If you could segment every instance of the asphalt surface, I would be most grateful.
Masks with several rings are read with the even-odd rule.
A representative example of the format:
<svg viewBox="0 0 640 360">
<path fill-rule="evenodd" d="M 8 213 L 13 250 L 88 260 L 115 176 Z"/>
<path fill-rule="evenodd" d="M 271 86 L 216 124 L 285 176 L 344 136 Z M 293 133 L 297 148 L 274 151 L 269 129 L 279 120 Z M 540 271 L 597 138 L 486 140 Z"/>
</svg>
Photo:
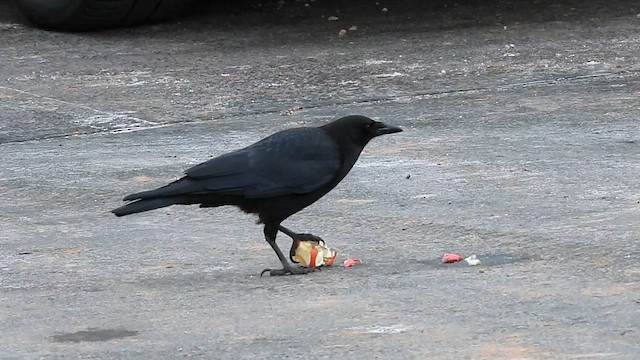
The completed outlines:
<svg viewBox="0 0 640 360">
<path fill-rule="evenodd" d="M 640 64 L 640 6 L 616 0 L 578 4 L 574 2 L 407 2 L 400 6 L 370 3 L 362 7 L 322 2 L 252 5 L 247 11 L 200 9 L 197 15 L 172 23 L 97 33 L 68 34 L 39 31 L 22 22 L 12 3 L 0 3 L 0 343 L 1 359 L 179 359 L 387 358 L 404 359 L 637 359 L 640 352 L 640 186 Z M 119 219 L 108 213 L 125 194 L 158 186 L 179 176 L 189 166 L 292 126 L 320 124 L 347 114 L 361 114 L 404 127 L 405 132 L 373 140 L 346 180 L 322 200 L 286 221 L 285 227 L 322 236 L 340 258 L 361 257 L 365 263 L 349 269 L 336 267 L 306 276 L 258 278 L 261 269 L 279 265 L 253 218 L 232 208 L 174 207 Z M 481 265 L 440 264 L 443 253 L 477 254 Z"/>
</svg>

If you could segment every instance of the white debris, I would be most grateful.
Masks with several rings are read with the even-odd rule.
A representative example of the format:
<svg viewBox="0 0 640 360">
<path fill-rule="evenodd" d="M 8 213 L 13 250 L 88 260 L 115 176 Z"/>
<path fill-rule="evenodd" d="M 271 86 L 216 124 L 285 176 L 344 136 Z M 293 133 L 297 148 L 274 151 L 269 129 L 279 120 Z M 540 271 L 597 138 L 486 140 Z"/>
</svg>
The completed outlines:
<svg viewBox="0 0 640 360">
<path fill-rule="evenodd" d="M 345 29 L 341 29 L 338 34 L 339 39 L 340 38 L 344 38 L 347 34 L 347 31 Z"/>
<path fill-rule="evenodd" d="M 405 74 L 397 72 L 392 72 L 394 73 L 387 73 L 372 75 L 372 77 L 377 78 L 390 78 L 402 76 L 405 76 Z"/>
<path fill-rule="evenodd" d="M 382 12 L 387 12 L 388 10 L 385 6 L 383 9 L 382 7 Z"/>
<path fill-rule="evenodd" d="M 20 29 L 25 27 L 21 24 L 13 23 L 0 23 L 0 31 L 11 30 Z"/>
<path fill-rule="evenodd" d="M 326 19 L 329 21 L 337 21 L 338 19 L 338 17 L 334 16 L 330 16 Z"/>
<path fill-rule="evenodd" d="M 378 65 L 382 64 L 393 63 L 393 61 L 387 60 L 378 60 L 373 59 L 369 60 L 365 60 L 365 64 L 368 65 Z"/>
<path fill-rule="evenodd" d="M 357 327 L 351 328 L 351 330 L 361 333 L 366 334 L 398 334 L 403 333 L 409 330 L 410 328 L 406 326 L 399 324 L 396 325 L 384 326 L 375 325 L 371 326 L 367 326 Z"/>
<path fill-rule="evenodd" d="M 475 266 L 480 264 L 482 262 L 478 259 L 477 258 L 475 254 L 463 259 L 471 266 Z"/>
<path fill-rule="evenodd" d="M 357 27 L 358 26 L 354 25 L 352 26 L 347 30 L 352 31 L 356 31 L 357 29 Z"/>
</svg>

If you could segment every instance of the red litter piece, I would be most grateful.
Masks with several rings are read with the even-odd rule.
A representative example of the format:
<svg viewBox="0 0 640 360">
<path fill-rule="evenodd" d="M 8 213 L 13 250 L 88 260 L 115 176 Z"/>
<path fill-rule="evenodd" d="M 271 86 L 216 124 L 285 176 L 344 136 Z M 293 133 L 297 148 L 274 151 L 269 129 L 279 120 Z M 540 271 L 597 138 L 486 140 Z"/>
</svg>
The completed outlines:
<svg viewBox="0 0 640 360">
<path fill-rule="evenodd" d="M 459 262 L 463 260 L 463 258 L 461 255 L 452 253 L 445 253 L 442 258 L 442 262 L 445 263 L 452 263 Z"/>
<path fill-rule="evenodd" d="M 362 263 L 362 260 L 358 258 L 351 258 L 344 261 L 343 266 L 346 268 L 351 267 L 358 264 Z"/>
</svg>

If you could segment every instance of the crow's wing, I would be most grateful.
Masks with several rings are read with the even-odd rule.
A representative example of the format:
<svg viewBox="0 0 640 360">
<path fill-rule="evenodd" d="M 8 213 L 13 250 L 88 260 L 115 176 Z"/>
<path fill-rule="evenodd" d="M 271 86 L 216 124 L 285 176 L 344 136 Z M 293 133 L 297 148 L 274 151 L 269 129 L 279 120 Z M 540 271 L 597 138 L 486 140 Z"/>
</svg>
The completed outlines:
<svg viewBox="0 0 640 360">
<path fill-rule="evenodd" d="M 211 159 L 186 171 L 186 178 L 196 190 L 193 194 L 209 194 L 213 193 L 239 195 L 248 198 L 263 198 L 312 192 L 334 180 L 341 165 L 341 156 L 336 143 L 326 132 L 318 128 L 297 128 L 283 131 L 272 135 L 246 148 Z"/>
</svg>

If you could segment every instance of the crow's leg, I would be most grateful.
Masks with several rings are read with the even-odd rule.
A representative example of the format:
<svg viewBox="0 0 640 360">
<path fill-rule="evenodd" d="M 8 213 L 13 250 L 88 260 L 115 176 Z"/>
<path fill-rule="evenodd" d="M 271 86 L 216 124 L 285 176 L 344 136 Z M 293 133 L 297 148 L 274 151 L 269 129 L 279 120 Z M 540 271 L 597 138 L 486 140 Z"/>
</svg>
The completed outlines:
<svg viewBox="0 0 640 360">
<path fill-rule="evenodd" d="M 266 269 L 261 272 L 261 277 L 265 272 L 269 272 L 270 276 L 278 276 L 290 274 L 293 275 L 306 274 L 314 271 L 314 269 L 298 267 L 293 265 L 287 260 L 282 252 L 276 243 L 276 239 L 278 228 L 278 226 L 268 225 L 265 224 L 264 231 L 265 238 L 276 254 L 282 264 L 283 268 L 281 269 Z"/>
<path fill-rule="evenodd" d="M 320 244 L 324 244 L 324 240 L 317 236 L 311 234 L 301 233 L 296 233 L 289 229 L 283 226 L 279 225 L 277 229 L 292 238 L 293 242 L 289 254 L 289 258 L 293 263 L 297 262 L 293 258 L 295 254 L 295 250 L 297 247 L 299 241 L 316 241 L 320 243 Z"/>
</svg>

